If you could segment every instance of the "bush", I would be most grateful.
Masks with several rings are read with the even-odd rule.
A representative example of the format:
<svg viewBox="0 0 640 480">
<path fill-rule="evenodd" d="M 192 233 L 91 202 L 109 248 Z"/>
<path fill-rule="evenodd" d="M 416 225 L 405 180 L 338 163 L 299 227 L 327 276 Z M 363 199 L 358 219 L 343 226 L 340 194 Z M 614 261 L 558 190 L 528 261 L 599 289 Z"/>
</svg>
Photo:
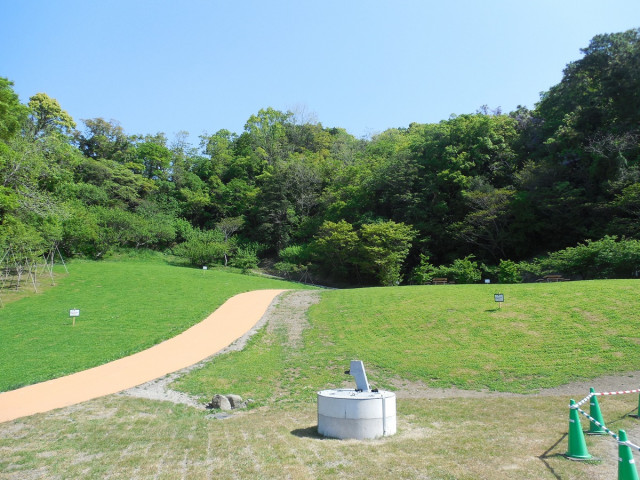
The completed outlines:
<svg viewBox="0 0 640 480">
<path fill-rule="evenodd" d="M 522 277 L 520 268 L 519 264 L 510 260 L 501 260 L 498 269 L 498 279 L 499 283 L 518 283 L 522 282 Z"/>
<path fill-rule="evenodd" d="M 238 247 L 231 259 L 230 264 L 234 267 L 238 268 L 245 272 L 258 267 L 258 247 L 254 245 L 247 245 Z"/>
<path fill-rule="evenodd" d="M 292 245 L 280 250 L 278 255 L 282 262 L 298 265 L 305 264 L 309 261 L 309 255 L 307 247 L 303 245 Z"/>
<path fill-rule="evenodd" d="M 468 256 L 463 259 L 456 259 L 451 265 L 436 267 L 428 262 L 429 257 L 421 254 L 421 261 L 419 266 L 414 269 L 413 274 L 413 282 L 419 284 L 428 284 L 435 278 L 446 278 L 451 282 L 459 283 L 463 284 L 476 283 L 481 280 L 481 272 L 480 267 L 477 262 L 472 261 L 473 255 Z"/>
<path fill-rule="evenodd" d="M 481 278 L 481 272 L 478 263 L 471 260 L 474 255 L 470 255 L 462 259 L 457 259 L 446 269 L 447 275 L 442 275 L 453 280 L 457 283 L 467 284 L 480 282 Z"/>
<path fill-rule="evenodd" d="M 437 271 L 437 267 L 429 263 L 429 257 L 423 254 L 420 254 L 420 262 L 418 266 L 414 268 L 411 279 L 413 284 L 424 285 L 431 283 L 432 279 L 438 276 L 435 272 Z"/>
<path fill-rule="evenodd" d="M 640 270 L 640 241 L 624 238 L 618 241 L 616 236 L 606 236 L 602 239 L 597 241 L 588 240 L 582 244 L 549 254 L 547 258 L 540 260 L 540 264 L 542 273 L 557 273 L 574 278 L 587 279 L 630 278 L 637 277 Z"/>
<path fill-rule="evenodd" d="M 225 259 L 225 255 L 229 250 L 228 242 L 224 242 L 223 234 L 216 230 L 194 230 L 186 241 L 175 247 L 174 252 L 176 255 L 186 257 L 192 265 L 201 266 L 217 264 L 223 264 Z"/>
</svg>

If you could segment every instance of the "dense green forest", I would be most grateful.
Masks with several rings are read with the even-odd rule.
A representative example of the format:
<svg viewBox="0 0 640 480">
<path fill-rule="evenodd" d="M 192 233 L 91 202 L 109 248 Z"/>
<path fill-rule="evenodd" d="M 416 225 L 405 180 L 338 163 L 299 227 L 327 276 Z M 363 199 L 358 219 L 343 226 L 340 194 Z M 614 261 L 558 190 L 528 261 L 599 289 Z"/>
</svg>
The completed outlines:
<svg viewBox="0 0 640 480">
<path fill-rule="evenodd" d="M 249 269 L 261 262 L 282 274 L 355 285 L 427 282 L 436 274 L 460 281 L 479 281 L 482 275 L 508 282 L 549 270 L 583 279 L 599 276 L 637 276 L 640 259 L 640 28 L 620 33 L 597 35 L 582 52 L 582 57 L 566 66 L 561 82 L 542 94 L 533 111 L 522 106 L 508 113 L 486 107 L 432 124 L 416 124 L 387 130 L 370 138 L 356 138 L 342 128 L 326 127 L 299 114 L 266 108 L 249 118 L 240 134 L 224 130 L 200 136 L 199 146 L 189 144 L 184 133 L 169 141 L 164 134 L 129 135 L 116 121 L 93 118 L 76 123 L 56 100 L 41 92 L 22 105 L 9 79 L 0 77 L 0 247 L 37 256 L 57 245 L 65 255 L 101 259 L 120 248 L 143 248 L 169 252 L 189 259 L 195 265 L 219 263 Z M 596 258 L 618 257 L 598 268 Z"/>
</svg>

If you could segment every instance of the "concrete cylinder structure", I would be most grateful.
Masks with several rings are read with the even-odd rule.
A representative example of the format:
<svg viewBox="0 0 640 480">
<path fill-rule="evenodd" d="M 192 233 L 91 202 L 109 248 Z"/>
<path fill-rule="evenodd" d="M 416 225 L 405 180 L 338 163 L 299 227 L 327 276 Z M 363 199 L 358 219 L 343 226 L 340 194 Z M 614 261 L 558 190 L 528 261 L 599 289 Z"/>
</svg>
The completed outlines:
<svg viewBox="0 0 640 480">
<path fill-rule="evenodd" d="M 394 393 L 385 391 L 359 391 L 352 389 L 321 390 L 317 395 L 318 419 L 318 433 L 324 436 L 341 439 L 370 439 L 396 434 L 396 397 Z"/>
</svg>

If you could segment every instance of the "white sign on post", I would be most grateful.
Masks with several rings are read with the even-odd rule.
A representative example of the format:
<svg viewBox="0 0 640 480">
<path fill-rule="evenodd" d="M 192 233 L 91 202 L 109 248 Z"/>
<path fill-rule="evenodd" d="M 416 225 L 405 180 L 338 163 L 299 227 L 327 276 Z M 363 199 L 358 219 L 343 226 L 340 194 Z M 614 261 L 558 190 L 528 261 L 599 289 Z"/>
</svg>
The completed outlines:
<svg viewBox="0 0 640 480">
<path fill-rule="evenodd" d="M 75 318 L 80 316 L 80 310 L 78 309 L 72 309 L 69 311 L 70 317 L 74 318 L 73 319 L 73 326 L 75 326 Z"/>
<path fill-rule="evenodd" d="M 494 298 L 495 302 L 504 302 L 504 294 L 494 294 Z"/>
</svg>

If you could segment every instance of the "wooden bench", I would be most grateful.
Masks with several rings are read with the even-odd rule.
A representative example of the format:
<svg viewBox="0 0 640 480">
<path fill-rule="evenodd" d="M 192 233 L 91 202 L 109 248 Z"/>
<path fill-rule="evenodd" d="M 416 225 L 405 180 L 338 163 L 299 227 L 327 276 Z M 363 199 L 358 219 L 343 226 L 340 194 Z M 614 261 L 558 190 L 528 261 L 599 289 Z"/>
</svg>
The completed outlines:
<svg viewBox="0 0 640 480">
<path fill-rule="evenodd" d="M 445 285 L 448 283 L 448 279 L 446 278 L 433 278 L 432 280 L 432 284 L 435 285 Z"/>
<path fill-rule="evenodd" d="M 554 282 L 569 281 L 569 279 L 563 278 L 562 275 L 546 275 L 542 278 L 537 280 L 539 282 Z"/>
</svg>

